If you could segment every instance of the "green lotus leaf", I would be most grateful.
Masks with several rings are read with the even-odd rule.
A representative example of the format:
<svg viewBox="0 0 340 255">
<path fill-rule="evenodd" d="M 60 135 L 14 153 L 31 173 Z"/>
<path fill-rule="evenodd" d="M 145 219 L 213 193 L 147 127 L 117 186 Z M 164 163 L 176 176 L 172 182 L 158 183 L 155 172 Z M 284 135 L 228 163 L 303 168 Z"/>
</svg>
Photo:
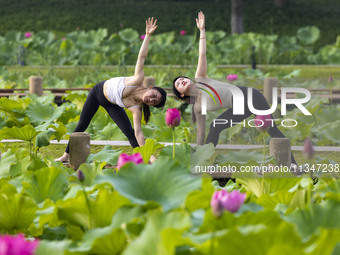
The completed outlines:
<svg viewBox="0 0 340 255">
<path fill-rule="evenodd" d="M 309 204 L 309 207 L 305 209 L 301 209 L 294 212 L 288 215 L 282 216 L 284 220 L 292 223 L 296 226 L 298 231 L 303 238 L 307 238 L 313 234 L 317 234 L 318 229 L 321 227 L 327 229 L 335 229 L 340 230 L 340 223 L 338 219 L 338 216 L 340 212 L 340 204 L 334 201 L 328 200 L 321 204 Z"/>
<path fill-rule="evenodd" d="M 264 194 L 272 194 L 278 191 L 283 190 L 288 190 L 292 188 L 302 180 L 296 177 L 290 173 L 266 173 L 263 178 L 259 178 L 255 173 L 251 173 L 247 174 L 237 173 L 238 174 L 233 174 L 233 178 L 237 178 L 236 181 L 244 187 L 247 191 L 251 191 L 255 196 L 259 197 Z"/>
<path fill-rule="evenodd" d="M 71 245 L 72 241 L 71 240 L 53 241 L 44 240 L 40 240 L 39 243 L 39 245 L 36 251 L 36 254 L 39 255 L 47 255 L 45 254 L 52 255 L 64 255 L 67 248 Z"/>
<path fill-rule="evenodd" d="M 112 172 L 97 177 L 97 181 L 100 183 L 110 183 L 119 193 L 128 198 L 135 203 L 145 205 L 148 201 L 152 201 L 162 205 L 165 211 L 178 207 L 183 203 L 188 193 L 200 187 L 201 179 L 191 179 L 187 169 L 182 166 L 177 162 L 172 161 L 170 158 L 161 158 L 151 165 L 135 165 L 131 163 L 123 166 L 117 174 Z"/>
<path fill-rule="evenodd" d="M 138 153 L 137 152 L 141 153 L 144 163 L 148 163 L 152 155 L 159 149 L 164 147 L 165 146 L 161 144 L 156 141 L 157 140 L 151 139 L 146 139 L 145 144 L 141 147 L 137 147 L 133 149 L 134 153 Z"/>
<path fill-rule="evenodd" d="M 122 30 L 118 32 L 118 34 L 123 40 L 128 42 L 131 43 L 134 41 L 138 40 L 138 32 L 135 30 L 131 28 L 127 28 L 127 29 Z"/>
<path fill-rule="evenodd" d="M 31 102 L 38 102 L 42 104 L 52 104 L 54 103 L 55 95 L 53 93 L 49 92 L 50 93 L 46 95 L 44 94 L 43 96 L 39 96 L 35 94 L 29 94 L 25 97 L 28 98 L 29 98 Z"/>
<path fill-rule="evenodd" d="M 50 136 L 50 140 L 54 138 L 60 141 L 63 136 L 67 133 L 67 129 L 63 123 L 58 121 L 57 123 L 49 125 L 49 131 L 50 129 L 53 133 L 51 138 Z"/>
<path fill-rule="evenodd" d="M 1 155 L 0 166 L 0 177 L 4 177 L 11 176 L 10 171 L 11 166 L 16 164 L 17 162 L 16 154 L 10 148 L 9 150 L 5 152 Z"/>
<path fill-rule="evenodd" d="M 212 163 L 212 158 L 215 152 L 215 148 L 213 144 L 211 143 L 201 146 L 197 146 L 192 152 L 191 150 L 190 159 L 190 165 L 191 169 L 196 166 L 200 166 Z"/>
<path fill-rule="evenodd" d="M 60 220 L 64 220 L 70 225 L 79 226 L 82 230 L 86 229 L 104 227 L 111 224 L 112 217 L 119 207 L 129 204 L 128 200 L 122 196 L 116 191 L 109 191 L 103 188 L 100 188 L 97 195 L 95 199 L 88 197 L 90 206 L 90 214 L 85 197 L 83 191 L 79 191 L 76 197 L 62 201 L 59 200 L 56 205 L 58 209 L 58 216 Z M 89 215 L 91 218 L 91 225 L 90 227 L 89 220 Z"/>
<path fill-rule="evenodd" d="M 16 193 L 13 192 L 13 189 L 6 189 L 4 186 L 1 190 L 0 199 L 0 206 L 1 210 L 0 219 L 0 228 L 4 230 L 8 233 L 26 232 L 26 230 L 32 222 L 35 217 L 35 213 L 38 208 L 36 204 L 33 199 L 25 195 Z M 12 185 L 8 184 L 6 186 L 10 185 L 14 188 Z"/>
<path fill-rule="evenodd" d="M 0 100 L 0 111 L 3 111 L 7 113 L 15 114 L 24 114 L 25 112 L 26 107 L 28 106 L 31 101 L 30 99 L 22 99 L 16 100 L 10 99 L 6 97 L 1 97 Z"/>
<path fill-rule="evenodd" d="M 319 39 L 320 35 L 320 29 L 314 26 L 311 26 L 307 27 L 303 27 L 299 29 L 298 28 L 297 35 L 298 38 L 302 43 L 307 44 L 312 44 L 316 42 Z"/>
<path fill-rule="evenodd" d="M 25 193 L 29 194 L 38 204 L 42 202 L 46 199 L 49 199 L 53 201 L 57 201 L 58 199 L 62 199 L 66 192 L 68 184 L 68 177 L 64 169 L 64 171 L 58 168 L 52 168 L 47 167 L 40 169 L 33 172 L 25 172 L 25 179 L 22 184 L 24 188 Z"/>
<path fill-rule="evenodd" d="M 104 228 L 99 228 L 87 231 L 84 236 L 81 242 L 77 245 L 69 248 L 68 250 L 73 253 L 80 254 L 77 252 L 86 252 L 86 254 L 100 255 L 104 254 L 108 254 L 117 255 L 122 253 L 127 243 L 127 239 L 125 234 L 123 230 L 119 228 L 112 229 L 112 225 Z"/>
<path fill-rule="evenodd" d="M 112 219 L 112 223 L 111 226 L 113 226 L 115 228 L 121 227 L 123 223 L 124 224 L 127 224 L 134 220 L 135 219 L 140 217 L 144 215 L 146 209 L 142 208 L 142 206 L 136 206 L 132 207 L 131 205 L 129 206 L 123 206 L 118 209 L 114 215 Z"/>
<path fill-rule="evenodd" d="M 303 255 L 307 254 L 305 251 L 307 244 L 303 242 L 291 224 L 284 222 L 270 228 L 259 224 L 241 227 L 228 231 L 224 234 L 217 236 L 214 242 L 214 254 L 226 254 L 235 255 L 239 254 L 248 255 L 260 254 L 277 255 L 283 255 L 289 253 L 293 250 L 297 254 Z M 204 244 L 198 250 L 208 255 L 212 240 L 211 239 Z"/>
<path fill-rule="evenodd" d="M 9 128 L 5 127 L 4 128 L 0 130 L 0 140 L 3 139 L 17 139 L 27 141 L 31 141 L 39 134 L 31 125 L 27 125 L 25 126 L 20 128 L 16 127 Z"/>
<path fill-rule="evenodd" d="M 191 148 L 189 144 L 187 143 L 182 143 L 178 145 L 175 145 L 175 160 L 177 160 L 179 162 L 184 166 L 190 167 L 190 154 Z M 167 146 L 161 150 L 160 154 L 160 158 L 162 156 L 172 157 L 173 151 L 173 146 L 171 145 L 169 146 Z"/>
<path fill-rule="evenodd" d="M 340 144 L 340 134 L 338 129 L 340 124 L 340 120 L 338 120 L 333 122 L 324 124 L 319 126 L 316 132 L 317 137 L 321 138 L 325 138 L 335 143 L 336 144 Z"/>
<path fill-rule="evenodd" d="M 339 239 L 340 230 L 338 229 L 328 229 L 320 228 L 320 230 L 317 234 L 313 236 L 312 240 L 314 241 L 312 246 L 311 244 L 311 249 L 307 250 L 311 252 L 308 254 L 318 255 L 329 254 L 334 255 L 339 254 L 340 248 L 340 237 Z"/>
<path fill-rule="evenodd" d="M 30 162 L 27 168 L 28 171 L 35 171 L 40 169 L 43 168 L 47 167 L 47 164 L 40 159 L 38 158 L 33 158 Z"/>
<path fill-rule="evenodd" d="M 194 211 L 200 209 L 205 209 L 210 208 L 210 201 L 215 190 L 212 184 L 211 179 L 212 178 L 203 178 L 202 182 L 202 186 L 201 189 L 193 191 L 187 195 L 185 204 L 189 211 Z"/>
<path fill-rule="evenodd" d="M 166 32 L 168 33 L 157 34 L 153 36 L 153 42 L 158 45 L 161 46 L 166 46 L 172 44 L 175 38 L 175 32 Z"/>
<path fill-rule="evenodd" d="M 254 151 L 242 150 L 238 151 L 232 150 L 228 150 L 228 153 L 220 154 L 216 157 L 216 159 L 215 163 L 232 162 L 236 162 L 242 164 L 248 163 L 251 160 L 255 161 L 259 163 L 263 163 L 263 155 L 264 154 L 259 151 Z M 265 156 L 265 160 L 267 164 L 268 163 L 272 161 L 274 157 L 270 156 Z"/>
<path fill-rule="evenodd" d="M 120 154 L 121 154 L 121 150 L 116 150 L 112 149 L 112 147 L 108 145 L 106 145 L 101 151 L 95 154 L 91 154 L 88 156 L 86 161 L 89 163 L 92 162 L 96 161 L 97 162 L 105 162 L 109 164 L 114 166 L 117 165 L 117 161 Z"/>
<path fill-rule="evenodd" d="M 189 228 L 191 223 L 189 213 L 182 211 L 171 212 L 165 213 L 155 211 L 149 213 L 146 225 L 139 237 L 135 239 L 129 244 L 123 254 L 129 255 L 136 254 L 142 254 L 155 255 L 162 254 L 167 255 L 174 254 L 176 246 L 182 241 L 183 243 L 181 236 L 184 231 Z M 176 237 L 181 240 L 176 240 Z M 170 235 L 175 233 L 174 236 Z"/>
<path fill-rule="evenodd" d="M 281 190 L 271 195 L 269 194 L 264 194 L 259 197 L 256 201 L 257 204 L 264 206 L 264 208 L 273 209 L 279 204 L 290 205 L 296 193 L 294 192 L 290 192 L 286 190 Z"/>
<path fill-rule="evenodd" d="M 53 122 L 59 118 L 62 114 L 63 112 L 63 108 L 61 107 L 57 107 L 57 108 L 52 105 L 48 104 L 43 104 L 39 102 L 34 102 L 27 107 L 26 112 L 26 113 L 30 120 L 34 125 L 39 125 L 43 123 Z"/>
<path fill-rule="evenodd" d="M 74 51 L 75 46 L 73 42 L 73 41 L 68 38 L 65 38 L 65 39 L 61 41 L 59 49 L 63 56 L 69 56 L 67 55 L 72 54 L 73 49 Z"/>
<path fill-rule="evenodd" d="M 221 31 L 213 31 L 215 32 L 208 31 L 206 32 L 207 42 L 213 42 L 215 43 L 221 40 L 226 37 L 226 33 L 227 32 L 219 30 Z"/>
<path fill-rule="evenodd" d="M 85 178 L 83 184 L 86 186 L 92 186 L 97 175 L 99 175 L 102 173 L 102 169 L 106 164 L 105 160 L 104 163 L 98 163 L 103 161 L 101 161 L 97 159 L 93 159 L 94 161 L 94 163 L 90 164 L 85 163 L 80 166 L 79 168 L 83 173 Z M 112 156 L 110 154 L 106 154 L 104 155 L 103 151 L 105 152 L 104 148 L 100 153 L 102 152 L 102 155 L 108 157 Z M 91 157 L 93 158 L 93 155 L 97 155 L 98 153 L 96 154 L 90 154 L 87 159 L 88 161 L 90 156 Z M 68 194 L 71 195 L 71 193 Z M 118 154 L 117 157 L 118 159 Z M 91 158 L 90 161 L 92 160 Z"/>
<path fill-rule="evenodd" d="M 41 132 L 36 136 L 35 145 L 38 148 L 45 147 L 43 146 L 47 146 L 51 143 L 49 141 L 52 135 L 53 135 L 53 131 L 49 130 L 48 130 Z"/>
</svg>

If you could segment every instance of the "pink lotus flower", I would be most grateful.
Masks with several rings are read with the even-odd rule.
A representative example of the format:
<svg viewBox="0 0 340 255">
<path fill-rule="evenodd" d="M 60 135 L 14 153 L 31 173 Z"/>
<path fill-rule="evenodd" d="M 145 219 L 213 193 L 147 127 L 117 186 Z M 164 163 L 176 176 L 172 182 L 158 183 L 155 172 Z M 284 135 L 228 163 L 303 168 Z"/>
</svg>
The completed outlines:
<svg viewBox="0 0 340 255">
<path fill-rule="evenodd" d="M 304 143 L 303 152 L 304 155 L 310 160 L 312 159 L 314 155 L 314 151 L 312 143 L 308 137 L 307 137 Z"/>
<path fill-rule="evenodd" d="M 181 114 L 180 111 L 175 108 L 169 108 L 166 113 L 165 120 L 167 125 L 171 127 L 176 127 L 180 125 L 181 118 Z"/>
<path fill-rule="evenodd" d="M 225 190 L 219 190 L 214 192 L 213 196 L 212 196 L 210 204 L 211 204 L 212 213 L 217 217 L 221 217 L 223 213 L 224 210 L 228 210 L 229 212 L 234 213 L 238 211 L 241 206 L 244 202 L 246 197 L 246 193 L 241 193 L 237 190 L 234 190 L 230 193 Z"/>
<path fill-rule="evenodd" d="M 186 34 L 186 30 L 181 30 L 180 33 L 181 37 L 182 36 Z"/>
<path fill-rule="evenodd" d="M 268 131 L 272 125 L 272 121 L 271 115 L 257 115 L 254 122 L 256 126 L 257 129 L 262 132 Z"/>
<path fill-rule="evenodd" d="M 229 74 L 231 75 L 227 75 L 227 80 L 230 81 L 234 81 L 238 79 L 238 75 L 236 74 Z"/>
<path fill-rule="evenodd" d="M 331 75 L 328 80 L 331 84 L 333 81 L 333 77 Z"/>
<path fill-rule="evenodd" d="M 39 244 L 39 240 L 29 241 L 25 239 L 24 235 L 20 234 L 15 236 L 7 235 L 0 236 L 0 255 L 33 255 Z"/>
<path fill-rule="evenodd" d="M 25 38 L 29 38 L 32 37 L 32 33 L 31 32 L 27 32 L 24 34 Z"/>
<path fill-rule="evenodd" d="M 143 41 L 145 37 L 145 34 L 141 34 L 143 35 L 140 35 L 140 40 L 142 40 Z"/>
<path fill-rule="evenodd" d="M 132 155 L 129 155 L 125 153 L 121 153 L 123 154 L 120 154 L 119 159 L 118 157 L 117 169 L 120 170 L 120 168 L 124 165 L 129 162 L 132 162 L 136 164 L 140 164 L 144 162 L 143 161 L 142 157 L 140 153 L 136 153 Z"/>
</svg>

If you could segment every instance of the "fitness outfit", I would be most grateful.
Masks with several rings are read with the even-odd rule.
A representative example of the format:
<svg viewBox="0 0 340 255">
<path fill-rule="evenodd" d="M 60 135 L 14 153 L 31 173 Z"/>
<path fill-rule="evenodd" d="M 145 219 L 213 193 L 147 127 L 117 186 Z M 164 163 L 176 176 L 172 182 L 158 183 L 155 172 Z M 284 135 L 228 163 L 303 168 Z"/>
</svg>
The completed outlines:
<svg viewBox="0 0 340 255">
<path fill-rule="evenodd" d="M 100 106 L 102 106 L 108 113 L 112 119 L 117 125 L 128 139 L 130 143 L 133 148 L 138 147 L 139 145 L 136 138 L 130 121 L 124 109 L 122 108 L 126 108 L 122 100 L 123 91 L 125 87 L 124 81 L 124 77 L 119 77 L 117 78 L 112 78 L 108 81 L 105 93 L 107 94 L 107 98 L 104 94 L 104 85 L 105 81 L 100 82 L 93 87 L 89 93 L 82 110 L 79 121 L 76 128 L 73 132 L 84 132 L 87 128 L 90 122 Z M 69 142 L 65 151 L 69 154 Z M 132 107 L 139 107 L 139 105 L 135 105 L 137 106 Z"/>
</svg>

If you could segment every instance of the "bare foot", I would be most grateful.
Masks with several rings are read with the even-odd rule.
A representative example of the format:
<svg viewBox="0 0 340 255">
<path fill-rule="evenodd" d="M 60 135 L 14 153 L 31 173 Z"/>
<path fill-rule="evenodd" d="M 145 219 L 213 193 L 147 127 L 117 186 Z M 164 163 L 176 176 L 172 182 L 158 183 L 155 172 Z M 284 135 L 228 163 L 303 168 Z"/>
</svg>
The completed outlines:
<svg viewBox="0 0 340 255">
<path fill-rule="evenodd" d="M 62 157 L 56 159 L 53 161 L 67 162 L 69 159 L 69 154 L 65 152 Z"/>
</svg>

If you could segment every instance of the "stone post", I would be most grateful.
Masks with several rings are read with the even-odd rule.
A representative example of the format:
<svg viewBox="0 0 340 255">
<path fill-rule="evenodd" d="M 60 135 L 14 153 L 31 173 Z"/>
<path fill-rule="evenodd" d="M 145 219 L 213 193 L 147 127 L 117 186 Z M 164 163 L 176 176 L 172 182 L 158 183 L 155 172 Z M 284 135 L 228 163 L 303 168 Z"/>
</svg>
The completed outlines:
<svg viewBox="0 0 340 255">
<path fill-rule="evenodd" d="M 289 139 L 287 138 L 271 138 L 269 143 L 270 151 L 270 155 L 274 156 L 274 157 L 277 162 L 278 166 L 283 165 L 281 166 L 286 166 L 290 167 L 291 163 L 291 144 Z"/>
<path fill-rule="evenodd" d="M 35 94 L 39 96 L 42 96 L 43 92 L 43 81 L 42 77 L 38 76 L 30 76 L 29 81 L 29 93 L 31 94 Z"/>
<path fill-rule="evenodd" d="M 155 86 L 156 84 L 156 79 L 153 77 L 146 77 L 144 78 L 144 82 L 143 82 L 145 87 L 148 88 L 152 86 Z"/>
<path fill-rule="evenodd" d="M 272 103 L 272 91 L 273 87 L 278 87 L 278 79 L 276 78 L 268 77 L 264 79 L 264 95 L 266 99 L 271 106 Z"/>
<path fill-rule="evenodd" d="M 70 141 L 69 139 L 70 146 L 70 150 L 69 154 L 70 158 L 70 167 L 74 169 L 75 170 L 77 170 L 81 164 L 85 162 L 87 157 L 90 153 L 90 137 L 88 133 L 84 132 L 75 132 L 70 135 Z"/>
</svg>

